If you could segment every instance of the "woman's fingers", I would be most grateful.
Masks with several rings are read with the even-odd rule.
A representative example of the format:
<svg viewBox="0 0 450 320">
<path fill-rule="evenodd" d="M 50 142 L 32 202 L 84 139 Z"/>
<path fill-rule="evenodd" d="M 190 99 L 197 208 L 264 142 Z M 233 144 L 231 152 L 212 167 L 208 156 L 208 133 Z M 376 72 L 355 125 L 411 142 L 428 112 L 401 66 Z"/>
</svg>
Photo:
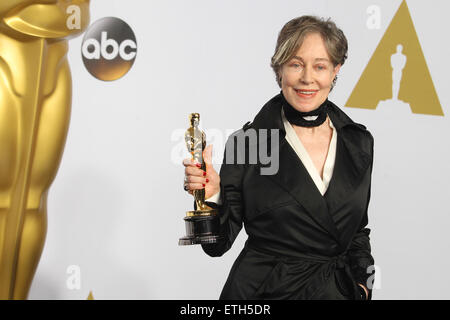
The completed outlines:
<svg viewBox="0 0 450 320">
<path fill-rule="evenodd" d="M 188 158 L 183 160 L 183 164 L 185 167 L 185 178 L 184 183 L 187 189 L 186 191 L 191 194 L 193 193 L 193 190 L 204 189 L 208 180 L 206 177 L 206 172 L 200 169 L 198 165 L 192 160 L 192 159 Z"/>
<path fill-rule="evenodd" d="M 192 190 L 203 189 L 209 181 L 208 180 L 208 179 L 203 176 L 186 175 L 185 180 L 185 185 L 187 186 L 188 190 Z"/>
<path fill-rule="evenodd" d="M 194 161 L 190 158 L 186 158 L 185 160 L 184 158 L 182 162 L 184 166 L 188 166 L 192 165 L 196 166 L 195 165 Z"/>
<path fill-rule="evenodd" d="M 201 166 L 201 164 L 196 162 L 191 158 L 187 158 L 183 160 L 182 164 L 186 167 L 190 166 L 200 168 Z"/>
<path fill-rule="evenodd" d="M 206 171 L 204 171 L 198 168 L 190 166 L 187 166 L 185 169 L 185 175 L 188 176 L 192 176 L 205 177 L 206 175 Z"/>
<path fill-rule="evenodd" d="M 209 174 L 205 171 L 201 169 L 199 164 L 194 162 L 191 158 L 187 158 L 183 160 L 183 164 L 185 167 L 185 176 L 184 181 L 185 189 L 188 193 L 192 194 L 192 190 L 205 189 L 211 188 L 210 184 L 212 183 L 214 175 L 211 172 L 215 173 L 214 169 L 211 167 L 211 171 Z"/>
<path fill-rule="evenodd" d="M 207 182 L 207 178 L 203 177 L 204 176 L 198 177 L 200 176 L 187 175 L 185 178 L 185 182 L 190 183 L 196 183 L 205 184 Z"/>
<path fill-rule="evenodd" d="M 188 189 L 188 191 L 203 189 L 205 186 L 205 184 L 199 183 L 186 183 L 186 185 Z"/>
</svg>

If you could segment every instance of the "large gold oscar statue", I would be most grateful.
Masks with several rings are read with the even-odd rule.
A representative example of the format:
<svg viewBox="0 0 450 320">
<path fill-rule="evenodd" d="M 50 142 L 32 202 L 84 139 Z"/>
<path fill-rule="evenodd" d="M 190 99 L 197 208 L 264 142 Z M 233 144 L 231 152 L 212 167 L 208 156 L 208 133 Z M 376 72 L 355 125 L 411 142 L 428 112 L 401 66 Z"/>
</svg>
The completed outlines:
<svg viewBox="0 0 450 320">
<path fill-rule="evenodd" d="M 66 55 L 68 50 L 68 39 L 80 34 L 89 24 L 89 0 L 0 0 L 0 299 L 26 299 L 38 264 L 45 241 L 47 225 L 47 196 L 49 188 L 57 172 L 64 148 L 69 123 L 71 104 L 71 75 Z"/>
</svg>

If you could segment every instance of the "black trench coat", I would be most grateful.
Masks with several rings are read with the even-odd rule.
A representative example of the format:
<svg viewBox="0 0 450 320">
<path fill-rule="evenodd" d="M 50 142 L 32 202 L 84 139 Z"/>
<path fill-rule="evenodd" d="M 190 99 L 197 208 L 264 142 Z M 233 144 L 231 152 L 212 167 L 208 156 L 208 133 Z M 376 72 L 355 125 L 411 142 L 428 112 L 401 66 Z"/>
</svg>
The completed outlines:
<svg viewBox="0 0 450 320">
<path fill-rule="evenodd" d="M 285 138 L 285 132 L 281 117 L 282 103 L 280 93 L 267 102 L 256 116 L 253 123 L 248 123 L 228 139 L 227 147 L 234 136 L 245 133 L 248 129 L 279 129 L 279 162 L 279 171 L 272 175 L 260 175 L 261 161 L 254 163 L 244 162 L 225 163 L 226 154 L 231 148 L 226 148 L 225 157 L 220 171 L 222 204 L 219 208 L 222 241 L 216 244 L 201 245 L 203 249 L 209 256 L 221 256 L 230 248 L 243 225 L 248 236 L 245 246 L 233 266 L 219 299 L 365 299 L 365 293 L 356 283 L 367 284 L 368 278 L 374 275 L 366 269 L 374 264 L 369 241 L 368 217 L 367 210 L 370 197 L 371 175 L 373 159 L 373 138 L 363 125 L 354 122 L 330 100 L 328 113 L 337 131 L 337 145 L 334 171 L 327 192 L 322 196 L 303 164 Z M 247 153 L 250 147 L 246 144 Z"/>
</svg>

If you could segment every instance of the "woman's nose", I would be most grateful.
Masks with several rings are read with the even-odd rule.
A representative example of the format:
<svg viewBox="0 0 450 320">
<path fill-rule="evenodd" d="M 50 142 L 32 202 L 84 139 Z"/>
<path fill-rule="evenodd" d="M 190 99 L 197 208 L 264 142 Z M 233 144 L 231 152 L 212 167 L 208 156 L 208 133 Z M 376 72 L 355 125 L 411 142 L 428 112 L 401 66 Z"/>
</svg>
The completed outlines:
<svg viewBox="0 0 450 320">
<path fill-rule="evenodd" d="M 312 72 L 309 67 L 305 67 L 301 75 L 300 79 L 303 83 L 308 84 L 313 82 L 312 76 Z"/>
</svg>

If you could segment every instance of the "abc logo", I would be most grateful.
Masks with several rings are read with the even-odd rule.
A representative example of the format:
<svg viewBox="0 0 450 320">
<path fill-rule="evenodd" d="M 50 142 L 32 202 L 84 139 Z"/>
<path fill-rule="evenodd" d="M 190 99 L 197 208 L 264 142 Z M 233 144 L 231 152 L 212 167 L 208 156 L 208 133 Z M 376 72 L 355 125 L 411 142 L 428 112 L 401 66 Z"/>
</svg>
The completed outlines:
<svg viewBox="0 0 450 320">
<path fill-rule="evenodd" d="M 124 76 L 131 68 L 135 60 L 137 53 L 137 45 L 134 33 L 128 24 L 119 18 L 111 17 L 107 17 L 99 20 L 92 24 L 85 33 L 82 44 L 82 54 L 84 65 L 91 74 L 98 79 L 105 81 L 111 81 L 116 80 Z"/>
</svg>

